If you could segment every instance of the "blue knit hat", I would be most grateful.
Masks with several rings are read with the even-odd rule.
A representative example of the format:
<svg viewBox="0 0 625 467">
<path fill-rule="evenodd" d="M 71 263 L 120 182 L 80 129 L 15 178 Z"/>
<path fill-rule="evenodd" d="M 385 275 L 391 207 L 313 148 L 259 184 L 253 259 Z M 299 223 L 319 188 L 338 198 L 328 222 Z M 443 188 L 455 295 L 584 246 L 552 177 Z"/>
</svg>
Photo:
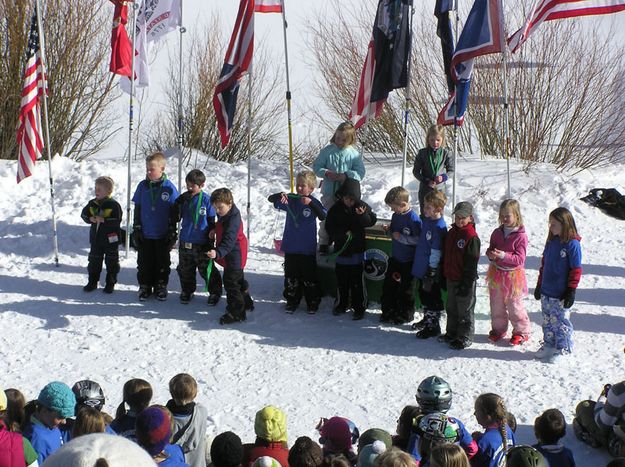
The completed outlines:
<svg viewBox="0 0 625 467">
<path fill-rule="evenodd" d="M 135 434 L 139 445 L 143 447 L 150 455 L 154 456 L 162 452 L 170 441 L 171 433 L 171 427 L 169 414 L 160 408 L 152 406 L 145 409 L 138 414 L 136 420 L 136 430 Z"/>
<path fill-rule="evenodd" d="M 76 399 L 71 389 L 64 383 L 58 381 L 54 381 L 47 384 L 41 391 L 37 399 L 38 402 L 47 409 L 58 412 L 61 418 L 66 418 L 73 417 L 75 413 Z"/>
</svg>

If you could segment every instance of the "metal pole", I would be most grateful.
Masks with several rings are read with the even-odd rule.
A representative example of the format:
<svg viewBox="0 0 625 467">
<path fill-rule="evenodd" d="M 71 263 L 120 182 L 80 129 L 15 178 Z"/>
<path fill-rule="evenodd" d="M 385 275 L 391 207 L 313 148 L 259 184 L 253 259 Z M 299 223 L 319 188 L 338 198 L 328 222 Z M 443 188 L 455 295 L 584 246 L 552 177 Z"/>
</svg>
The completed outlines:
<svg viewBox="0 0 625 467">
<path fill-rule="evenodd" d="M 458 111 L 457 92 L 456 88 L 455 99 L 455 104 L 454 131 L 453 159 L 454 161 L 454 170 L 452 188 L 452 204 L 451 209 L 455 208 L 456 200 L 456 181 L 458 170 L 457 162 L 458 144 L 458 136 L 457 115 Z M 458 2 L 459 1 L 455 0 L 454 10 L 455 14 L 455 29 L 454 33 L 455 37 L 454 52 L 457 47 L 459 25 Z"/>
<path fill-rule="evenodd" d="M 413 17 L 415 10 L 413 5 L 410 11 L 409 26 L 410 31 L 408 49 L 407 72 L 407 85 L 405 91 L 405 101 L 404 124 L 404 137 L 402 159 L 401 182 L 401 186 L 403 187 L 405 183 L 405 175 L 407 155 L 408 145 L 408 129 L 411 100 L 411 48 L 413 32 Z"/>
<path fill-rule="evenodd" d="M 287 30 L 288 24 L 286 20 L 285 7 L 285 1 L 281 0 L 282 6 L 283 33 L 284 41 L 285 58 L 286 78 L 287 91 L 286 92 L 288 126 L 289 161 L 290 171 L 290 191 L 295 193 L 294 182 L 294 171 L 293 148 L 292 123 L 291 102 L 290 80 L 289 71 L 287 36 Z"/>
<path fill-rule="evenodd" d="M 53 239 L 54 259 L 56 267 L 59 267 L 59 260 L 58 239 L 56 221 L 56 216 L 54 198 L 54 183 L 52 171 L 52 164 L 50 143 L 47 98 L 47 69 L 45 55 L 45 44 L 43 27 L 42 22 L 42 11 L 40 7 L 40 0 L 36 0 L 36 8 L 38 28 L 40 53 L 41 71 L 44 88 L 42 95 L 45 139 L 46 153 L 48 160 L 48 164 L 50 191 L 50 199 L 52 215 Z"/>
<path fill-rule="evenodd" d="M 179 27 L 179 78 L 178 101 L 178 117 L 177 122 L 178 128 L 178 148 L 179 152 L 178 171 L 178 188 L 181 193 L 182 191 L 182 183 L 183 149 L 183 136 L 184 122 L 183 99 L 183 35 L 186 31 L 186 28 L 182 25 L 183 11 L 183 0 L 180 0 L 180 19 L 181 23 Z"/>
<path fill-rule="evenodd" d="M 137 10 L 139 7 L 135 1 L 132 4 L 133 13 L 132 30 L 132 43 L 133 51 L 131 61 L 131 76 L 129 77 L 131 85 L 129 99 L 129 123 L 128 146 L 127 180 L 127 217 L 126 228 L 127 232 L 125 246 L 125 254 L 126 260 L 129 256 L 130 243 L 131 209 L 131 173 L 132 151 L 132 141 L 133 123 L 134 103 L 135 81 L 135 56 L 136 34 Z"/>
<path fill-rule="evenodd" d="M 253 75 L 251 65 L 248 74 L 248 101 L 247 136 L 248 161 L 247 185 L 247 204 L 246 208 L 247 214 L 247 233 L 248 243 L 251 244 L 250 235 L 251 213 L 251 162 L 252 156 L 251 141 L 252 109 L 252 83 Z"/>
<path fill-rule="evenodd" d="M 509 102 L 507 76 L 507 47 L 505 47 L 502 55 L 503 63 L 502 69 L 503 71 L 504 95 L 504 153 L 506 158 L 507 176 L 507 198 L 511 200 L 511 187 L 510 164 L 510 159 L 509 148 L 510 144 L 509 129 Z"/>
</svg>

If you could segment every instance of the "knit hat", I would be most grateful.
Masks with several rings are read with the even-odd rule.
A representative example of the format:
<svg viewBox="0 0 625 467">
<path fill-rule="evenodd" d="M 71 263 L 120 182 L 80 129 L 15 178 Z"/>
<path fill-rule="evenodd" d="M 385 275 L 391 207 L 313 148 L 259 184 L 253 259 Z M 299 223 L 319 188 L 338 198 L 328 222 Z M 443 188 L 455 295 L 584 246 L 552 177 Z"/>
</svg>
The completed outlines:
<svg viewBox="0 0 625 467">
<path fill-rule="evenodd" d="M 68 418 L 73 417 L 75 413 L 76 399 L 74 394 L 70 388 L 65 383 L 54 381 L 47 384 L 41 391 L 37 399 L 38 402 L 47 409 L 58 412 L 61 418 Z"/>
<path fill-rule="evenodd" d="M 361 192 L 360 185 L 359 181 L 354 179 L 347 178 L 337 190 L 336 189 L 335 195 L 338 199 L 344 196 L 348 196 L 356 201 L 360 201 L 361 197 Z"/>
<path fill-rule="evenodd" d="M 340 417 L 332 417 L 325 422 L 319 430 L 321 435 L 319 441 L 323 446 L 323 450 L 326 452 L 334 453 L 346 451 L 350 451 L 352 447 L 352 435 L 349 424 L 347 419 Z"/>
<path fill-rule="evenodd" d="M 273 457 L 267 456 L 262 456 L 258 458 L 253 462 L 252 467 L 282 467 L 280 463 L 275 459 Z"/>
<path fill-rule="evenodd" d="M 260 438 L 273 442 L 287 442 L 286 417 L 283 411 L 273 406 L 267 406 L 256 413 L 254 428 L 256 435 Z"/>
<path fill-rule="evenodd" d="M 370 444 L 365 445 L 359 453 L 358 458 L 357 467 L 374 467 L 375 463 L 375 459 L 381 454 L 387 450 L 387 446 L 381 440 L 377 440 Z"/>
<path fill-rule="evenodd" d="M 323 460 L 323 455 L 320 446 L 310 438 L 306 436 L 300 436 L 295 442 L 289 451 L 288 460 L 289 467 L 319 467 Z"/>
<path fill-rule="evenodd" d="M 470 202 L 464 201 L 456 204 L 456 205 L 452 213 L 454 216 L 461 218 L 467 217 L 473 215 L 473 206 Z"/>
<path fill-rule="evenodd" d="M 372 444 L 376 441 L 380 441 L 384 443 L 387 450 L 392 446 L 392 438 L 389 432 L 385 430 L 377 428 L 372 428 L 365 431 L 360 437 L 358 441 L 358 452 L 360 452 L 363 447 L 367 445 Z"/>
<path fill-rule="evenodd" d="M 241 440 L 235 433 L 229 431 L 220 434 L 216 436 L 211 445 L 210 452 L 211 459 L 214 467 L 239 467 L 243 459 L 243 448 Z"/>
<path fill-rule="evenodd" d="M 165 447 L 169 442 L 171 435 L 171 427 L 169 414 L 160 408 L 156 407 L 148 407 L 138 414 L 136 420 L 136 436 L 138 444 L 146 450 L 151 456 L 155 456 L 163 451 Z"/>
<path fill-rule="evenodd" d="M 109 467 L 154 467 L 154 462 L 148 453 L 135 443 L 121 436 L 102 433 L 96 433 L 78 437 L 63 445 L 45 460 L 42 466 L 49 467 L 93 467 L 99 459 L 104 459 Z"/>
<path fill-rule="evenodd" d="M 0 411 L 3 411 L 7 409 L 7 399 L 5 391 L 0 386 Z"/>
</svg>

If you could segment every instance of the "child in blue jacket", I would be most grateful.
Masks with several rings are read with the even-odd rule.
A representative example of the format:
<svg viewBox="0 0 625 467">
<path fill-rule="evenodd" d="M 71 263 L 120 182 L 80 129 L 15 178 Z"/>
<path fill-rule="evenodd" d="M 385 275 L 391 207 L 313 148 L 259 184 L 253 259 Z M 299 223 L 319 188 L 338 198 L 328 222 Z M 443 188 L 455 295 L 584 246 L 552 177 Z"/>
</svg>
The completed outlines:
<svg viewBox="0 0 625 467">
<path fill-rule="evenodd" d="M 582 257 L 580 240 L 573 216 L 567 208 L 559 207 L 552 211 L 549 216 L 549 232 L 543 253 L 537 284 L 534 293 L 535 299 L 541 301 L 543 320 L 543 345 L 537 353 L 536 357 L 552 363 L 561 356 L 571 353 L 573 328 L 569 318 L 569 312 L 574 303 L 575 297 L 575 292 L 580 280 L 582 271 L 581 262 Z"/>
<path fill-rule="evenodd" d="M 206 180 L 205 174 L 200 169 L 193 169 L 187 175 L 185 179 L 187 191 L 177 198 L 175 204 L 176 210 L 175 221 L 181 220 L 179 244 L 179 263 L 177 269 L 181 285 L 180 303 L 186 304 L 190 302 L 196 289 L 196 269 L 206 283 L 209 295 L 208 304 L 213 307 L 218 303 L 222 290 L 222 283 L 220 274 L 214 263 L 211 263 L 210 276 L 208 269 L 209 260 L 206 253 L 213 245 L 213 241 L 209 237 L 209 232 L 215 228 L 215 212 L 210 202 L 210 196 L 202 191 Z"/>
<path fill-rule="evenodd" d="M 504 464 L 506 452 L 516 444 L 514 433 L 507 424 L 507 411 L 503 400 L 499 395 L 491 393 L 486 393 L 479 395 L 475 402 L 475 416 L 477 421 L 485 430 L 483 433 L 479 432 L 474 433 L 473 437 L 477 442 L 478 452 L 471 460 L 471 467 L 497 467 Z"/>
<path fill-rule="evenodd" d="M 561 411 L 557 409 L 548 409 L 535 419 L 534 426 L 534 432 L 538 443 L 533 446 L 541 453 L 552 467 L 575 467 L 575 463 L 573 454 L 571 450 L 559 443 L 559 440 L 565 436 L 566 432 L 566 421 Z"/>
<path fill-rule="evenodd" d="M 413 328 L 418 330 L 416 337 L 422 339 L 438 336 L 441 332 L 440 319 L 444 306 L 441 289 L 442 273 L 442 260 L 447 228 L 443 215 L 446 202 L 446 197 L 443 191 L 434 190 L 425 195 L 424 201 L 421 234 L 418 241 L 413 262 L 412 275 L 419 280 L 419 296 L 424 315 L 422 320 L 413 324 Z"/>
<path fill-rule="evenodd" d="M 137 259 L 138 270 L 137 277 L 139 284 L 139 301 L 145 301 L 153 292 L 157 299 L 163 301 L 167 299 L 167 287 L 170 271 L 170 251 L 177 240 L 176 225 L 174 213 L 174 203 L 178 195 L 178 191 L 165 173 L 165 157 L 163 153 L 157 152 L 146 158 L 146 179 L 140 182 L 137 187 L 132 199 L 135 205 L 133 227 L 133 243 L 138 252 Z"/>
<path fill-rule="evenodd" d="M 285 253 L 284 270 L 284 289 L 283 296 L 287 301 L 285 309 L 287 313 L 293 313 L 299 305 L 301 298 L 305 297 L 308 313 L 313 314 L 317 312 L 321 298 L 321 294 L 317 278 L 316 250 L 317 246 L 317 219 L 324 220 L 326 216 L 326 211 L 318 200 L 311 195 L 316 185 L 316 177 L 313 171 L 301 171 L 296 178 L 296 194 L 276 193 L 268 197 L 269 201 L 273 203 L 275 208 L 287 212 L 287 214 L 281 246 L 281 250 Z"/>
<path fill-rule="evenodd" d="M 391 189 L 385 197 L 385 202 L 393 212 L 390 225 L 385 226 L 385 230 L 391 233 L 392 239 L 392 252 L 385 275 L 381 300 L 381 322 L 392 322 L 396 324 L 401 324 L 411 321 L 414 315 L 415 289 L 415 282 L 411 273 L 417 241 L 421 232 L 422 222 L 420 218 L 410 207 L 408 191 L 399 185 Z"/>
</svg>

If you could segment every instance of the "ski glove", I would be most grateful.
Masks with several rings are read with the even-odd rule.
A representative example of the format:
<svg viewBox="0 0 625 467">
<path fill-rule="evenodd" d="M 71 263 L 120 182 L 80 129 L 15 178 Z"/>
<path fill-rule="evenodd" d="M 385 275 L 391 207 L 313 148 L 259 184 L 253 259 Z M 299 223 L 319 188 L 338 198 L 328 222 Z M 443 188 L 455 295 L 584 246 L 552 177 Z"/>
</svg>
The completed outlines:
<svg viewBox="0 0 625 467">
<path fill-rule="evenodd" d="M 571 288 L 567 288 L 561 299 L 563 302 L 563 306 L 566 310 L 567 309 L 571 308 L 574 303 L 575 299 L 575 289 Z"/>
<path fill-rule="evenodd" d="M 422 287 L 425 292 L 430 292 L 434 283 L 438 282 L 438 269 L 436 268 L 429 267 L 427 271 L 425 276 L 422 281 Z"/>
<path fill-rule="evenodd" d="M 175 245 L 178 238 L 177 232 L 176 231 L 174 226 L 173 230 L 171 227 L 168 231 L 166 239 L 167 243 L 167 249 L 169 250 L 173 249 L 174 245 Z"/>
<path fill-rule="evenodd" d="M 144 237 L 140 225 L 136 226 L 133 226 L 133 230 L 131 236 L 132 244 L 134 249 L 138 251 L 141 247 L 142 246 L 144 241 Z"/>
<path fill-rule="evenodd" d="M 535 300 L 541 301 L 541 290 L 539 285 L 537 284 L 534 291 L 534 296 Z"/>
</svg>

